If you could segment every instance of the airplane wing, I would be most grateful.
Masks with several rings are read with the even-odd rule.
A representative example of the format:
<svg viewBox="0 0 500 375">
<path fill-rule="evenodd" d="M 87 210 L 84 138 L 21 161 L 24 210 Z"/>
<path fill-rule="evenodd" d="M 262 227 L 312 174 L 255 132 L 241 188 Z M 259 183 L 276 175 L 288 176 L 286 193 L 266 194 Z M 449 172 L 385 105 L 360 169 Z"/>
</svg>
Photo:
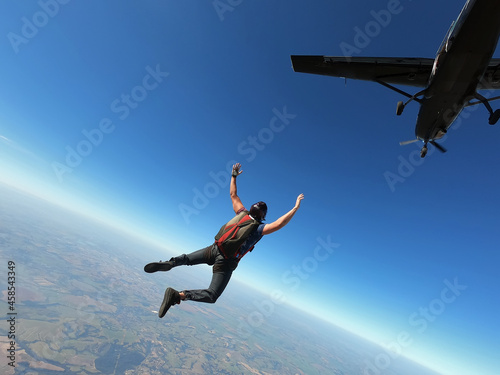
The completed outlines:
<svg viewBox="0 0 500 375">
<path fill-rule="evenodd" d="M 500 59 L 491 59 L 488 67 L 483 77 L 483 80 L 479 83 L 478 90 L 493 90 L 500 89 Z"/>
<path fill-rule="evenodd" d="M 434 64 L 434 59 L 424 58 L 396 58 L 354 57 L 349 57 L 309 56 L 293 55 L 291 58 L 294 71 L 299 72 L 370 81 L 381 82 L 392 84 L 406 85 L 418 87 L 426 87 Z"/>
</svg>

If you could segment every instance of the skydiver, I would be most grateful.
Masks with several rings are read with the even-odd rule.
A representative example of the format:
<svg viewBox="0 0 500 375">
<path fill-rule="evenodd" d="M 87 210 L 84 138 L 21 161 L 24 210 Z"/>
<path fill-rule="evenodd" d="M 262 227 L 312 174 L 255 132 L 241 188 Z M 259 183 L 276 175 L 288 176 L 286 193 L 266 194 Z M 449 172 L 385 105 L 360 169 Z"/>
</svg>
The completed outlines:
<svg viewBox="0 0 500 375">
<path fill-rule="evenodd" d="M 159 317 L 163 317 L 171 306 L 178 304 L 183 300 L 189 300 L 197 302 L 214 303 L 223 292 L 240 260 L 247 252 L 252 250 L 255 244 L 264 236 L 277 231 L 288 224 L 299 208 L 304 195 L 300 194 L 296 200 L 295 206 L 288 212 L 275 221 L 269 224 L 263 224 L 267 213 L 267 206 L 265 202 L 258 202 L 252 205 L 248 212 L 237 194 L 236 179 L 242 172 L 240 163 L 233 165 L 230 187 L 230 195 L 235 215 L 229 222 L 222 226 L 219 232 L 215 237 L 215 242 L 209 246 L 189 254 L 183 254 L 164 262 L 155 262 L 147 264 L 144 268 L 144 272 L 151 273 L 159 271 L 168 271 L 177 266 L 203 264 L 213 265 L 213 276 L 208 289 L 178 291 L 170 287 L 166 289 L 162 303 L 158 313 Z"/>
</svg>

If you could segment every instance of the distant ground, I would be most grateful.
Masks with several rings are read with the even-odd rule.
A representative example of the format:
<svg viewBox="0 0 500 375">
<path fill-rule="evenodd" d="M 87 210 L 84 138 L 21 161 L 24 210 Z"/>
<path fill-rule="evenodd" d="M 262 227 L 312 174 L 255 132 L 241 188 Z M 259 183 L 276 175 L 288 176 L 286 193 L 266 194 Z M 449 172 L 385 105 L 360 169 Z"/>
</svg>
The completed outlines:
<svg viewBox="0 0 500 375">
<path fill-rule="evenodd" d="M 318 320 L 234 281 L 215 305 L 185 302 L 172 308 L 162 320 L 156 316 L 166 286 L 197 288 L 208 285 L 211 269 L 202 266 L 150 275 L 143 272 L 144 263 L 166 257 L 162 250 L 36 198 L 0 185 L 0 250 L 3 268 L 7 273 L 7 261 L 14 261 L 16 277 L 15 373 L 3 354 L 0 363 L 0 373 L 5 374 L 235 374 L 437 375 L 433 372 L 400 357 L 394 358 L 381 348 L 347 332 Z M 2 284 L 0 347 L 5 354 L 9 347 L 7 317 L 8 310 L 6 285 Z"/>
</svg>

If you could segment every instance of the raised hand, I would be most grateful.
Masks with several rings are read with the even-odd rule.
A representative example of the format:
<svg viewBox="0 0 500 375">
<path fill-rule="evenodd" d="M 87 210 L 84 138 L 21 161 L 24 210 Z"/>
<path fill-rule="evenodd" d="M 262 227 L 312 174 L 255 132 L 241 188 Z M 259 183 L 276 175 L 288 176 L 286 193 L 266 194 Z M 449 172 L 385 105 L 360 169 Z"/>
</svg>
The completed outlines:
<svg viewBox="0 0 500 375">
<path fill-rule="evenodd" d="M 232 174 L 235 178 L 236 177 L 242 173 L 242 170 L 240 170 L 241 166 L 241 165 L 242 164 L 238 163 L 234 165 L 233 166 L 233 170 Z"/>
<path fill-rule="evenodd" d="M 298 209 L 300 206 L 301 202 L 304 198 L 304 194 L 300 194 L 297 198 L 295 206 Z"/>
</svg>

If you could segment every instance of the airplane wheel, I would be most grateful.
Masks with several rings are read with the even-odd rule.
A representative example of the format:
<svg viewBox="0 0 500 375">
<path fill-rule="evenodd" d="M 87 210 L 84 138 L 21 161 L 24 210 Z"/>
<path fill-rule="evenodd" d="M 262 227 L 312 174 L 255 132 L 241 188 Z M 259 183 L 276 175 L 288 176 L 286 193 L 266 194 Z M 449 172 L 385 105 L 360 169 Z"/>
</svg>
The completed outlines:
<svg viewBox="0 0 500 375">
<path fill-rule="evenodd" d="M 498 121 L 500 118 L 500 109 L 498 109 L 490 116 L 489 120 L 489 124 L 491 125 L 495 125 Z"/>
<path fill-rule="evenodd" d="M 426 156 L 428 149 L 425 145 L 421 150 L 421 158 L 424 158 Z"/>
<path fill-rule="evenodd" d="M 397 113 L 396 111 L 397 116 L 399 116 L 403 113 L 404 107 L 405 107 L 403 102 L 401 101 L 400 100 L 397 104 Z"/>
</svg>

